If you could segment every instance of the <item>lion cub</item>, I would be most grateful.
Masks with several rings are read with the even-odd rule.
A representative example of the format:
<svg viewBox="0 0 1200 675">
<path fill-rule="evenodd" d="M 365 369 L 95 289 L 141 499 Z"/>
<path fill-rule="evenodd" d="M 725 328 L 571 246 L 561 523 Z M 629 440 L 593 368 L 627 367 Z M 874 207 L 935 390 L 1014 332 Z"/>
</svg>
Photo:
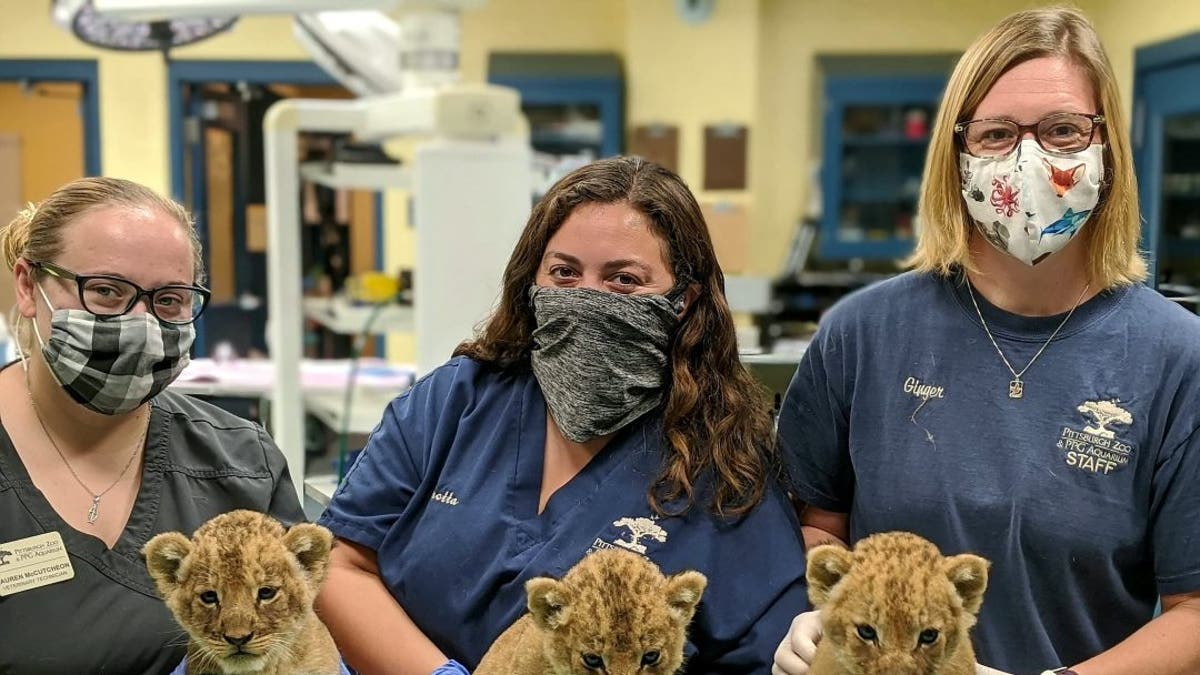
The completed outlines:
<svg viewBox="0 0 1200 675">
<path fill-rule="evenodd" d="M 673 675 L 682 665 L 686 631 L 708 581 L 702 574 L 691 570 L 666 578 L 654 564 L 636 553 L 622 550 L 602 550 L 587 555 L 559 581 L 541 576 L 526 582 L 528 612 L 498 637 L 473 675 L 593 675 L 599 671 L 611 675 Z"/>
<path fill-rule="evenodd" d="M 836 546 L 816 546 L 807 555 L 807 578 L 811 602 L 821 611 L 823 632 L 809 675 L 974 675 L 975 658 L 969 632 L 980 609 L 988 578 L 988 561 L 971 554 L 943 557 L 935 545 L 911 533 L 895 532 L 874 535 L 859 542 L 852 552 Z"/>
<path fill-rule="evenodd" d="M 243 509 L 218 516 L 199 527 L 191 541 L 179 532 L 161 533 L 150 540 L 142 550 L 150 574 L 172 614 L 190 637 L 187 653 L 187 673 L 229 675 L 337 675 L 341 660 L 330 634 L 313 611 L 313 601 L 325 577 L 332 541 L 329 530 L 306 522 L 287 529 L 268 516 Z"/>
</svg>

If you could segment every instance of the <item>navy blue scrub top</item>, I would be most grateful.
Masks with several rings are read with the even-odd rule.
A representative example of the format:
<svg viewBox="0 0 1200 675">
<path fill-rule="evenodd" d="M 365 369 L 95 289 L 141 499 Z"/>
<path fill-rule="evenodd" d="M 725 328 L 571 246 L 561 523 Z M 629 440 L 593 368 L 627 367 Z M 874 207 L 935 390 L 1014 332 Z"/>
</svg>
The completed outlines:
<svg viewBox="0 0 1200 675">
<path fill-rule="evenodd" d="M 772 484 L 763 503 L 744 518 L 731 522 L 712 516 L 702 500 L 684 515 L 655 519 L 645 496 L 662 463 L 661 416 L 651 413 L 624 429 L 576 476 L 553 495 L 541 515 L 537 514 L 544 457 L 546 406 L 533 374 L 504 374 L 467 358 L 456 358 L 417 383 L 411 391 L 393 401 L 320 522 L 339 537 L 375 550 L 383 582 L 418 627 L 448 656 L 473 668 L 497 636 L 526 611 L 524 583 L 535 576 L 560 577 L 592 549 L 612 547 L 621 541 L 644 548 L 643 552 L 667 574 L 693 569 L 704 573 L 710 582 L 689 633 L 687 673 L 769 673 L 774 652 L 795 614 L 807 609 L 803 547 L 795 515 L 781 489 Z M 635 538 L 628 519 L 653 518 L 663 534 Z"/>
</svg>

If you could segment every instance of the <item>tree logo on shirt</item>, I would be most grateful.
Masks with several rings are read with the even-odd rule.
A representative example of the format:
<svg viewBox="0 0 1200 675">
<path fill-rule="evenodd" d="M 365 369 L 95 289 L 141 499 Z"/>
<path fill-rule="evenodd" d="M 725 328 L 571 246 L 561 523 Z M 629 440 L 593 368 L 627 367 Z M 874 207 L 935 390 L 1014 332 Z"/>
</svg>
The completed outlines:
<svg viewBox="0 0 1200 675">
<path fill-rule="evenodd" d="M 1077 411 L 1086 415 L 1090 415 L 1096 422 L 1096 427 L 1088 426 L 1084 428 L 1084 432 L 1105 438 L 1115 438 L 1115 432 L 1107 428 L 1109 424 L 1117 424 L 1130 425 L 1133 421 L 1131 413 L 1117 405 L 1117 401 L 1111 400 L 1089 401 L 1077 407 Z"/>
<path fill-rule="evenodd" d="M 635 518 L 626 517 L 614 522 L 613 526 L 628 528 L 630 537 L 628 541 L 619 539 L 612 543 L 645 556 L 647 547 L 638 542 L 646 537 L 661 543 L 666 542 L 667 538 L 667 532 L 650 518 L 645 517 Z"/>
<path fill-rule="evenodd" d="M 1065 453 L 1065 459 L 1068 466 L 1093 473 L 1107 475 L 1129 464 L 1137 448 L 1118 439 L 1113 428 L 1118 425 L 1127 426 L 1133 424 L 1133 416 L 1129 411 L 1121 407 L 1117 398 L 1082 402 L 1075 410 L 1093 421 L 1080 431 L 1064 425 L 1056 446 Z"/>
</svg>

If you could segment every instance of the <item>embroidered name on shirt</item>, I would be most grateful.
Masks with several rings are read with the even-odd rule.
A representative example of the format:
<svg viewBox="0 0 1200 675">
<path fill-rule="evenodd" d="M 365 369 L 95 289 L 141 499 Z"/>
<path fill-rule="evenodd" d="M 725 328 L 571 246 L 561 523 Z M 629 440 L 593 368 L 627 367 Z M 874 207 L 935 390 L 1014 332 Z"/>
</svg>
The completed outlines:
<svg viewBox="0 0 1200 675">
<path fill-rule="evenodd" d="M 918 379 L 913 377 L 909 377 L 904 381 L 903 391 L 921 399 L 926 400 L 933 398 L 944 398 L 944 387 L 923 383 Z"/>
<path fill-rule="evenodd" d="M 450 491 L 444 491 L 440 492 L 435 492 L 431 497 L 431 501 L 440 502 L 451 506 L 455 506 L 459 504 L 459 500 L 455 496 L 454 492 Z"/>
</svg>

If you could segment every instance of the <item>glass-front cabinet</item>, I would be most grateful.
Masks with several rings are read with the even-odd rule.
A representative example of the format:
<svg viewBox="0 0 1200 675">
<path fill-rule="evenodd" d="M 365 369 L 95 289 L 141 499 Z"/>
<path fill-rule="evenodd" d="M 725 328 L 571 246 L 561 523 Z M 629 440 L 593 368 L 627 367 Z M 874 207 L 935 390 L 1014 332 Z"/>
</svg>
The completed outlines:
<svg viewBox="0 0 1200 675">
<path fill-rule="evenodd" d="M 1200 313 L 1200 33 L 1138 50 L 1135 57 L 1135 97 L 1132 133 L 1143 220 L 1142 245 L 1151 260 L 1154 283 L 1159 291 L 1191 311 Z"/>
<path fill-rule="evenodd" d="M 1167 292 L 1200 286 L 1200 109 L 1196 112 L 1172 116 L 1164 121 L 1162 133 L 1163 155 L 1163 171 L 1160 188 L 1160 212 L 1157 254 L 1157 279 Z"/>
<path fill-rule="evenodd" d="M 947 78 L 945 72 L 932 75 L 826 75 L 824 89 L 823 154 L 821 178 L 824 210 L 817 252 L 823 259 L 896 259 L 911 252 L 915 239 L 917 205 L 924 163 L 937 104 Z"/>
</svg>

